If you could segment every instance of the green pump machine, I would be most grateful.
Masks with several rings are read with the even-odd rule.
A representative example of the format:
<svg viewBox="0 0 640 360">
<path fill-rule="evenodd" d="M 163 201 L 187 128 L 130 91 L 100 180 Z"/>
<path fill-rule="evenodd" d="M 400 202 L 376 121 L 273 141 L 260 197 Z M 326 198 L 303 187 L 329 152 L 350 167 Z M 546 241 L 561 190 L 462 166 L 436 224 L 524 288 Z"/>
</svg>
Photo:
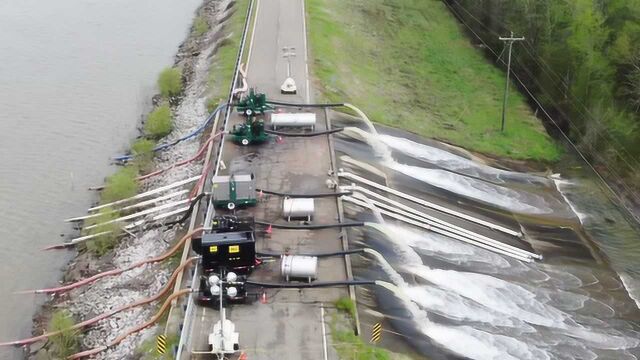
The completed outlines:
<svg viewBox="0 0 640 360">
<path fill-rule="evenodd" d="M 265 131 L 264 121 L 255 117 L 258 114 L 263 114 L 267 111 L 275 109 L 266 103 L 266 95 L 262 93 L 256 93 L 254 89 L 250 89 L 248 94 L 239 101 L 236 105 L 236 110 L 246 116 L 246 121 L 242 124 L 234 125 L 230 133 L 231 140 L 242 145 L 246 146 L 250 144 L 266 142 L 270 136 Z"/>
</svg>

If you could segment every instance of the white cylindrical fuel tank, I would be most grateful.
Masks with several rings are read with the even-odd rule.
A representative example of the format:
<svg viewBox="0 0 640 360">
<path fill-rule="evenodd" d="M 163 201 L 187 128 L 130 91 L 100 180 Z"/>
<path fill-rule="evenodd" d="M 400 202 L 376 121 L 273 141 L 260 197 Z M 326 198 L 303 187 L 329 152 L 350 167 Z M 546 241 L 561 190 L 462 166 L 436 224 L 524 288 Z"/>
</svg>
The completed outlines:
<svg viewBox="0 0 640 360">
<path fill-rule="evenodd" d="M 310 282 L 317 277 L 318 258 L 313 256 L 283 255 L 281 259 L 281 273 L 287 282 L 292 278 L 305 279 Z"/>
<path fill-rule="evenodd" d="M 284 218 L 290 221 L 297 218 L 305 218 L 310 222 L 314 212 L 314 198 L 284 198 L 283 203 L 283 214 Z"/>
<path fill-rule="evenodd" d="M 316 120 L 316 113 L 271 113 L 271 125 L 274 131 L 275 130 L 280 127 L 307 127 L 313 129 L 315 128 Z"/>
</svg>

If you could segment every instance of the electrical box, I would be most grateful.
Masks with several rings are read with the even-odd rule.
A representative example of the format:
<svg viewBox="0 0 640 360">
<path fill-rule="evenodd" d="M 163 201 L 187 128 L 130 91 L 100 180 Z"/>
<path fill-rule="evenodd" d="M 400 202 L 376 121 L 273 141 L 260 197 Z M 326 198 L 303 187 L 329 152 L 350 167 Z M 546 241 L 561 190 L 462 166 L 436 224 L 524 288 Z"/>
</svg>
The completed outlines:
<svg viewBox="0 0 640 360">
<path fill-rule="evenodd" d="M 201 240 L 200 247 L 203 268 L 209 270 L 215 270 L 223 268 L 239 273 L 246 273 L 249 269 L 255 265 L 255 240 L 252 231 L 241 231 L 237 232 L 211 233 L 204 234 Z"/>
</svg>

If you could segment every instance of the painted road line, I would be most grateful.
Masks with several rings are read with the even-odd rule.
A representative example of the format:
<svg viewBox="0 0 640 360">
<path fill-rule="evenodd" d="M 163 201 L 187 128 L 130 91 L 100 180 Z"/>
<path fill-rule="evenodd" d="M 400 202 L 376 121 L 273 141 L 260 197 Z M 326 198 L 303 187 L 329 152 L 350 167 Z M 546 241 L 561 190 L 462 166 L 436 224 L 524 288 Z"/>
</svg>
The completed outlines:
<svg viewBox="0 0 640 360">
<path fill-rule="evenodd" d="M 246 76 L 248 79 L 248 73 L 251 61 L 252 52 L 254 39 L 255 35 L 255 31 L 257 27 L 258 18 L 260 6 L 260 0 L 255 0 L 255 15 L 254 17 L 252 33 L 249 46 L 247 61 L 246 68 L 245 66 L 246 72 Z"/>
<path fill-rule="evenodd" d="M 324 308 L 323 303 L 320 304 L 321 318 L 322 333 L 323 339 L 323 356 L 324 360 L 328 359 L 327 343 L 326 334 L 326 330 L 324 313 Z"/>
<path fill-rule="evenodd" d="M 306 27 L 306 19 L 305 4 L 305 0 L 301 0 L 302 4 L 302 15 L 303 35 L 303 39 L 305 59 L 305 67 L 306 89 L 306 103 L 311 103 L 310 96 L 310 83 L 309 79 L 308 60 L 307 32 Z"/>
</svg>

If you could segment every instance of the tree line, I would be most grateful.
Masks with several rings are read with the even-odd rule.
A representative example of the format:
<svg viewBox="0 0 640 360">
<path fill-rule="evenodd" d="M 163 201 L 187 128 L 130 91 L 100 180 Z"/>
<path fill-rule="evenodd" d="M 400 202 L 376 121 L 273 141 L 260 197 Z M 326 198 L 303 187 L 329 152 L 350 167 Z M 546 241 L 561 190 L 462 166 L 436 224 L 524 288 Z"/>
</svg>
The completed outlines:
<svg viewBox="0 0 640 360">
<path fill-rule="evenodd" d="M 523 36 L 527 39 L 514 45 L 512 71 L 534 95 L 562 129 L 588 158 L 618 183 L 623 181 L 629 186 L 640 182 L 640 0 L 444 0 L 453 14 L 466 26 L 473 39 L 477 36 L 483 40 L 477 44 L 484 47 L 490 57 L 505 59 L 504 44 L 498 37 L 507 36 L 512 32 L 517 36 Z"/>
</svg>

